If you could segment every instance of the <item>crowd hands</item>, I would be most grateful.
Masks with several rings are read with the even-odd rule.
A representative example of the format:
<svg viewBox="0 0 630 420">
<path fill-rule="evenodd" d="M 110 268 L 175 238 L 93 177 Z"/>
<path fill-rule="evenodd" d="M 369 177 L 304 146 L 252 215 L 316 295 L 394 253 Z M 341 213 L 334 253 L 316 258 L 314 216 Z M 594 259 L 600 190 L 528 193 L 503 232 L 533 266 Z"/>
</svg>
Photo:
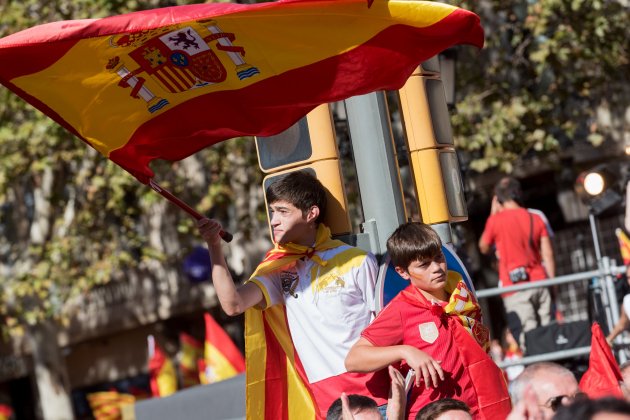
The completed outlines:
<svg viewBox="0 0 630 420">
<path fill-rule="evenodd" d="M 592 399 L 582 392 L 574 375 L 570 370 L 558 364 L 550 362 L 540 362 L 528 366 L 510 385 L 510 395 L 513 407 L 506 420 L 615 420 L 630 419 L 630 394 L 622 382 L 621 389 L 627 395 L 625 399 L 608 396 Z M 377 406 L 376 402 L 367 396 L 342 394 L 329 408 L 326 420 L 377 420 L 382 419 L 393 420 L 404 419 L 406 402 L 405 382 L 400 373 L 390 365 L 389 369 L 392 387 L 392 395 L 386 408 Z M 451 398 L 443 398 L 425 405 L 415 416 L 415 420 L 469 420 L 477 418 L 465 402 Z M 620 367 L 624 380 L 630 381 L 630 361 Z"/>
</svg>

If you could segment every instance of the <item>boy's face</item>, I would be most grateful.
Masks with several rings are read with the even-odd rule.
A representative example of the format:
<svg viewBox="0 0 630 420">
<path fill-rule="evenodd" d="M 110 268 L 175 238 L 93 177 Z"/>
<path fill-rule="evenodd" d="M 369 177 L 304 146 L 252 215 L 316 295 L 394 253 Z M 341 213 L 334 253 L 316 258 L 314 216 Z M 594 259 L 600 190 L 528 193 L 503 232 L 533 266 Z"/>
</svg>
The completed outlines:
<svg viewBox="0 0 630 420">
<path fill-rule="evenodd" d="M 405 279 L 410 281 L 413 286 L 435 297 L 441 299 L 443 295 L 447 279 L 447 268 L 444 255 L 440 251 L 440 254 L 434 257 L 415 261 L 409 264 L 406 270 L 396 266 L 396 271 Z"/>
<path fill-rule="evenodd" d="M 271 225 L 275 242 L 282 244 L 290 242 L 303 245 L 309 246 L 313 243 L 302 243 L 312 241 L 311 235 L 312 235 L 314 221 L 320 213 L 315 205 L 310 209 L 305 214 L 299 209 L 292 204 L 286 201 L 276 201 L 270 205 L 271 215 Z"/>
</svg>

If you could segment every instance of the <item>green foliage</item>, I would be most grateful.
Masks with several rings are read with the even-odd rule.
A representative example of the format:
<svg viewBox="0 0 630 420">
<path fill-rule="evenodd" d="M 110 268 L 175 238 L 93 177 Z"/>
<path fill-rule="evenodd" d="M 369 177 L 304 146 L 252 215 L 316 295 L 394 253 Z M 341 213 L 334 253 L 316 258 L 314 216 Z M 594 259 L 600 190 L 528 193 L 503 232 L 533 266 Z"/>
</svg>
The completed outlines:
<svg viewBox="0 0 630 420">
<path fill-rule="evenodd" d="M 606 140 L 620 140 L 619 128 L 598 123 L 597 108 L 609 111 L 613 121 L 623 121 L 630 93 L 630 61 L 628 46 L 630 35 L 627 23 L 628 9 L 619 1 L 587 0 L 559 0 L 525 1 L 510 0 L 485 2 L 458 2 L 462 6 L 479 14 L 486 33 L 486 45 L 479 54 L 471 48 L 462 49 L 458 62 L 457 84 L 459 101 L 453 122 L 457 148 L 470 152 L 474 158 L 470 166 L 480 172 L 494 167 L 510 173 L 514 166 L 525 164 L 530 156 L 545 155 L 552 160 L 561 150 L 576 142 L 589 142 L 597 146 Z"/>
</svg>

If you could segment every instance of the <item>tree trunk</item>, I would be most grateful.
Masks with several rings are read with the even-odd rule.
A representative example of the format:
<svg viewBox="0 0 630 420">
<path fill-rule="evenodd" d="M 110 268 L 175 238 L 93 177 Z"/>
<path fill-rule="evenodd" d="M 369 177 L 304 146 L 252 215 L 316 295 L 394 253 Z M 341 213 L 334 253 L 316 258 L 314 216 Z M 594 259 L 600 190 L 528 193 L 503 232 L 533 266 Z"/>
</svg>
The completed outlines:
<svg viewBox="0 0 630 420">
<path fill-rule="evenodd" d="M 46 322 L 34 326 L 29 329 L 35 376 L 43 420 L 73 420 L 74 416 L 69 391 L 69 381 L 65 361 L 61 354 L 57 339 L 57 329 L 54 323 Z"/>
</svg>

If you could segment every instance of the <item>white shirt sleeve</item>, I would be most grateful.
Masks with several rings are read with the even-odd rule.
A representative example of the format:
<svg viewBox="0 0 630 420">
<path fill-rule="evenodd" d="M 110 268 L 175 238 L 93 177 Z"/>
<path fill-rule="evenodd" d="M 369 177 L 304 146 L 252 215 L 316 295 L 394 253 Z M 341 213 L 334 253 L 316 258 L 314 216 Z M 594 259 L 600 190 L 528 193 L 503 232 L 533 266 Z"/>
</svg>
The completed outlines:
<svg viewBox="0 0 630 420">
<path fill-rule="evenodd" d="M 362 265 L 357 270 L 357 282 L 358 286 L 362 291 L 364 300 L 372 314 L 374 315 L 376 311 L 375 292 L 376 285 L 378 274 L 378 266 L 375 256 L 368 252 Z"/>
<path fill-rule="evenodd" d="M 259 286 L 263 293 L 266 304 L 266 308 L 279 304 L 283 302 L 282 288 L 280 276 L 278 272 L 268 274 L 256 277 L 250 280 Z"/>
</svg>

